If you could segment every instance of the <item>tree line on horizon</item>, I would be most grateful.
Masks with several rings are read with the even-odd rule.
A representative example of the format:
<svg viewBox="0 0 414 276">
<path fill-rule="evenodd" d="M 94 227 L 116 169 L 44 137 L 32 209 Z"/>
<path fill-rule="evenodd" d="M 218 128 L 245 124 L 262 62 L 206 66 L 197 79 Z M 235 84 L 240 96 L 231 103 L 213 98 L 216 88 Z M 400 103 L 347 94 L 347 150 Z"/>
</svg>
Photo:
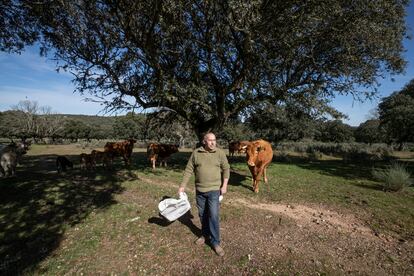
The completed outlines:
<svg viewBox="0 0 414 276">
<path fill-rule="evenodd" d="M 340 120 L 314 119 L 307 114 L 287 105 L 277 106 L 266 104 L 253 106 L 251 112 L 244 117 L 233 118 L 216 133 L 219 138 L 227 141 L 242 140 L 250 140 L 262 138 L 276 144 L 280 142 L 310 140 L 315 141 L 341 143 L 345 142 L 380 143 L 394 144 L 401 149 L 406 142 L 414 142 L 414 78 L 403 89 L 383 98 L 372 118 L 362 123 L 357 128 L 344 123 Z M 152 113 L 142 114 L 130 112 L 122 116 L 105 116 L 65 115 L 52 113 L 50 107 L 39 106 L 37 102 L 25 100 L 20 102 L 9 111 L 0 112 L 0 137 L 12 139 L 17 138 L 30 138 L 39 142 L 46 138 L 56 143 L 62 140 L 67 140 L 75 142 L 81 139 L 89 140 L 94 139 L 120 139 L 133 138 L 143 141 L 163 141 L 183 145 L 187 142 L 197 140 L 197 136 L 190 124 L 173 113 L 164 110 L 160 110 Z"/>
</svg>

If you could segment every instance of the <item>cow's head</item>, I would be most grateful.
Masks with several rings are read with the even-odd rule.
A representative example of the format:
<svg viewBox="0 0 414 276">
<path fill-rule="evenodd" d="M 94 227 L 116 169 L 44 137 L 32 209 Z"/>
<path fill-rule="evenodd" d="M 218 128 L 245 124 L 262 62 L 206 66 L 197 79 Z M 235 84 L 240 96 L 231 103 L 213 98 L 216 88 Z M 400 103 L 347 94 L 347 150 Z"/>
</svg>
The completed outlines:
<svg viewBox="0 0 414 276">
<path fill-rule="evenodd" d="M 31 141 L 27 141 L 24 139 L 23 138 L 20 142 L 16 143 L 13 140 L 12 143 L 10 145 L 15 151 L 21 154 L 26 154 L 29 149 L 31 143 L 29 142 Z"/>
<path fill-rule="evenodd" d="M 243 146 L 242 148 L 246 150 L 246 157 L 248 166 L 250 166 L 254 167 L 259 153 L 260 152 L 265 150 L 265 148 L 258 143 L 250 143 L 248 144 Z"/>
<path fill-rule="evenodd" d="M 25 154 L 26 154 L 29 149 L 29 144 L 25 143 L 21 143 L 19 146 L 22 153 Z"/>
<path fill-rule="evenodd" d="M 237 149 L 238 153 L 246 153 L 247 146 L 251 143 L 248 141 L 239 141 L 241 142 L 237 142 L 236 147 L 236 151 Z"/>
</svg>

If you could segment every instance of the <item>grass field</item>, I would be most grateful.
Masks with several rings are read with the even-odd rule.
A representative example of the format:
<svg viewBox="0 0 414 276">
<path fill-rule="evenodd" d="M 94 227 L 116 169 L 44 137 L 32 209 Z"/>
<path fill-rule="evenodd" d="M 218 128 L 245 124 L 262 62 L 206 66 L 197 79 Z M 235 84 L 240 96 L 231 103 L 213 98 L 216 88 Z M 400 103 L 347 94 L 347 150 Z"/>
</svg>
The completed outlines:
<svg viewBox="0 0 414 276">
<path fill-rule="evenodd" d="M 94 274 L 147 275 L 185 274 L 208 275 L 337 275 L 349 273 L 355 275 L 414 275 L 414 188 L 410 187 L 404 191 L 396 193 L 383 192 L 380 184 L 371 178 L 372 164 L 348 164 L 336 159 L 310 161 L 297 157 L 286 163 L 273 161 L 268 170 L 270 188 L 261 183 L 260 194 L 253 194 L 251 187 L 251 178 L 243 156 L 230 158 L 231 174 L 229 190 L 221 205 L 221 224 L 222 244 L 226 254 L 223 258 L 217 257 L 208 246 L 198 247 L 192 243 L 200 233 L 200 226 L 194 201 L 194 188 L 189 186 L 188 193 L 192 207 L 191 212 L 172 224 L 158 216 L 157 204 L 165 196 L 175 196 L 190 150 L 173 155 L 167 168 L 150 169 L 143 150 L 135 150 L 131 167 L 127 168 L 119 161 L 112 172 L 98 167 L 95 172 L 81 172 L 76 165 L 74 170 L 61 175 L 56 173 L 54 162 L 57 154 L 66 155 L 77 163 L 77 154 L 91 151 L 75 145 L 55 146 L 42 146 L 34 145 L 18 168 L 16 178 L 0 178 L 0 274 L 58 275 L 67 274 L 89 275 Z M 403 154 L 412 174 L 414 157 Z"/>
</svg>

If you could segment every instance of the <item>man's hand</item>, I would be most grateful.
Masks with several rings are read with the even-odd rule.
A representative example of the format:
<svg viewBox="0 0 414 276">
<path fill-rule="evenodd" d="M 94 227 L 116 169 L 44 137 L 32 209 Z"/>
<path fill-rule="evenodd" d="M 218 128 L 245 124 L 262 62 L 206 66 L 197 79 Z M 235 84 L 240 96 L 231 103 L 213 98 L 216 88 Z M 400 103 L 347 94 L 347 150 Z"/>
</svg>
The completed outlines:
<svg viewBox="0 0 414 276">
<path fill-rule="evenodd" d="M 227 191 L 227 184 L 226 186 L 222 186 L 220 190 L 221 195 L 224 195 Z"/>
<path fill-rule="evenodd" d="M 229 180 L 228 178 L 224 178 L 223 181 L 222 185 L 220 189 L 221 195 L 224 195 L 227 191 L 228 180 Z"/>
<path fill-rule="evenodd" d="M 179 187 L 178 191 L 178 195 L 179 194 L 185 191 L 185 187 Z"/>
</svg>

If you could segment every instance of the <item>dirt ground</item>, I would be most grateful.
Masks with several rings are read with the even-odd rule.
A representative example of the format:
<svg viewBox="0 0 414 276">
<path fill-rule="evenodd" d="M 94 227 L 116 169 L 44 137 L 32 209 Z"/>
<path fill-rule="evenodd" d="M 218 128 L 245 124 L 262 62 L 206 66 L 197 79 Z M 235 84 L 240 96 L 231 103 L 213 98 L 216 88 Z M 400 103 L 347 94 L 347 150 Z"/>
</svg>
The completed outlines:
<svg viewBox="0 0 414 276">
<path fill-rule="evenodd" d="M 162 275 L 166 273 L 176 275 L 180 274 L 247 275 L 348 275 L 414 275 L 414 241 L 379 234 L 372 231 L 368 224 L 369 219 L 363 214 L 351 214 L 346 211 L 330 210 L 323 206 L 310 206 L 294 204 L 283 204 L 252 202 L 241 195 L 228 194 L 222 203 L 222 219 L 221 223 L 222 245 L 227 254 L 222 258 L 215 256 L 208 246 L 200 247 L 193 244 L 200 226 L 198 218 L 192 215 L 186 222 L 172 224 L 167 227 L 160 222 L 148 226 L 154 237 L 149 246 L 149 250 L 136 250 L 133 245 L 143 246 L 133 236 L 123 249 L 131 253 L 130 260 L 124 263 L 131 273 Z M 150 208 L 155 203 L 131 191 L 127 191 L 120 196 L 119 200 L 125 202 L 132 200 Z M 112 264 L 109 270 L 119 267 L 119 260 L 108 257 L 108 262 Z M 169 186 L 169 183 L 159 184 L 148 178 L 139 178 L 151 185 L 162 185 Z M 115 245 L 108 241 L 107 245 L 109 249 Z M 193 206 L 193 213 L 197 212 Z"/>
<path fill-rule="evenodd" d="M 414 247 L 414 241 L 399 240 L 388 236 L 380 235 L 374 232 L 362 221 L 351 214 L 344 212 L 339 213 L 320 206 L 314 206 L 274 204 L 253 204 L 243 199 L 238 198 L 229 203 L 233 205 L 239 204 L 250 209 L 259 210 L 266 214 L 259 216 L 263 222 L 253 222 L 265 226 L 267 221 L 278 226 L 272 230 L 266 227 L 260 228 L 262 234 L 250 236 L 254 244 L 261 249 L 259 254 L 272 256 L 269 260 L 277 260 L 284 261 L 285 253 L 294 256 L 292 263 L 293 271 L 322 271 L 334 273 L 373 275 L 408 275 L 414 273 L 414 261 L 413 257 Z M 236 231 L 230 236 L 237 235 Z"/>
</svg>

